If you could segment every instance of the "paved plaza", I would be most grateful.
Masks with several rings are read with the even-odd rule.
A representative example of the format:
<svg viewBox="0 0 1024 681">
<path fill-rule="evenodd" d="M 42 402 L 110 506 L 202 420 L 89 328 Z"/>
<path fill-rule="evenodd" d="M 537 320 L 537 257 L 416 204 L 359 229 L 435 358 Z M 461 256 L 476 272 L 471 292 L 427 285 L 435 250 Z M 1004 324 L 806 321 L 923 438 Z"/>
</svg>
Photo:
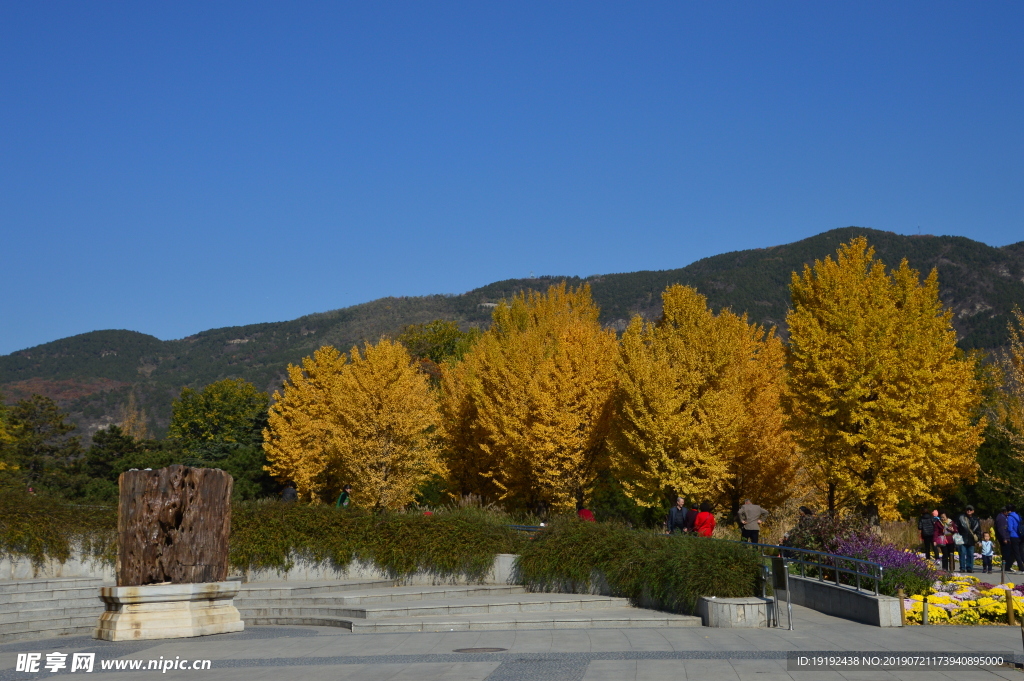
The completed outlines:
<svg viewBox="0 0 1024 681">
<path fill-rule="evenodd" d="M 606 681 L 646 680 L 772 681 L 785 679 L 918 680 L 1024 679 L 1024 673 L 1014 669 L 931 671 L 786 671 L 788 651 L 891 651 L 947 654 L 958 652 L 1022 652 L 1021 629 L 1006 627 L 914 627 L 888 629 L 866 626 L 795 606 L 795 632 L 782 629 L 711 629 L 707 628 L 611 629 L 354 634 L 339 628 L 296 626 L 255 626 L 242 633 L 186 639 L 132 643 L 111 643 L 80 636 L 12 643 L 0 646 L 0 680 L 52 678 L 68 672 L 15 672 L 17 653 L 96 652 L 96 669 L 86 677 L 100 681 L 141 678 L 208 679 L 215 681 L 343 680 L 390 681 Z M 100 671 L 102 659 L 211 659 L 211 670 L 167 671 Z M 453 652 L 469 648 L 504 648 L 498 652 Z"/>
</svg>

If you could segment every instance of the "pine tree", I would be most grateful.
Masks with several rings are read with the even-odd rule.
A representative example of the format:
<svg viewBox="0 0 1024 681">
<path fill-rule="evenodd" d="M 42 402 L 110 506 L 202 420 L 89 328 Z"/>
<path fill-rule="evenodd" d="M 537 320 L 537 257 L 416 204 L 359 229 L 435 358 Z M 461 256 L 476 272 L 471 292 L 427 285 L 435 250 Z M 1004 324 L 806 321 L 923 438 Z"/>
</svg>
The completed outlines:
<svg viewBox="0 0 1024 681">
<path fill-rule="evenodd" d="M 793 305 L 787 319 L 790 334 L 789 359 L 794 430 L 802 448 L 805 468 L 825 497 L 830 512 L 847 506 L 873 517 L 895 518 L 900 502 L 919 503 L 934 500 L 939 493 L 976 474 L 976 452 L 985 423 L 973 418 L 981 397 L 973 359 L 958 351 L 950 311 L 944 310 L 938 295 L 938 278 L 935 270 L 924 280 L 904 262 L 890 274 L 863 237 L 840 247 L 836 259 L 829 257 L 793 275 L 791 286 Z"/>
</svg>

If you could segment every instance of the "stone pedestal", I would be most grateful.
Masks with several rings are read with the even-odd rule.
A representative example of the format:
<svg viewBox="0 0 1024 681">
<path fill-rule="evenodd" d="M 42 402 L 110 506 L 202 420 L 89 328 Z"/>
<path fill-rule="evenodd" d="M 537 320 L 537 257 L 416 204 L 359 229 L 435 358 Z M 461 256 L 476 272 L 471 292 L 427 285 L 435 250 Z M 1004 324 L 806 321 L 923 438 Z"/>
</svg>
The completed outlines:
<svg viewBox="0 0 1024 681">
<path fill-rule="evenodd" d="M 240 589 L 240 581 L 207 583 L 108 587 L 100 588 L 100 598 L 106 605 L 106 611 L 101 615 L 94 633 L 95 638 L 111 641 L 175 638 L 244 631 L 244 623 L 232 601 Z"/>
</svg>

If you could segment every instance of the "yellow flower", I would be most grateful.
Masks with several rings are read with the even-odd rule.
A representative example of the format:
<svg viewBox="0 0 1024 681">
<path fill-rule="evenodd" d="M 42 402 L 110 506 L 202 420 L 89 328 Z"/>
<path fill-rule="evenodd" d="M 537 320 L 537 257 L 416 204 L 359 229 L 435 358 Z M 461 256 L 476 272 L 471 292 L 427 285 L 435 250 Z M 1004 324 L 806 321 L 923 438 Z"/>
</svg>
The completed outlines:
<svg viewBox="0 0 1024 681">
<path fill-rule="evenodd" d="M 981 619 L 980 615 L 976 609 L 964 607 L 958 610 L 950 617 L 950 622 L 952 623 L 968 625 L 975 625 L 980 623 Z"/>
</svg>

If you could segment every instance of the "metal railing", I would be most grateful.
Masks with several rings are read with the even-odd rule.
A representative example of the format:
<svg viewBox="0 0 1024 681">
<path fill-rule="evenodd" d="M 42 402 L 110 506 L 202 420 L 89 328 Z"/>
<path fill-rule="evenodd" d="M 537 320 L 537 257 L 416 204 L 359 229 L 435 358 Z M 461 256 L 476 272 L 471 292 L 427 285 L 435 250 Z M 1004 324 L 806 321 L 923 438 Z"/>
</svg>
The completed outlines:
<svg viewBox="0 0 1024 681">
<path fill-rule="evenodd" d="M 734 542 L 760 548 L 762 558 L 781 557 L 786 563 L 800 566 L 800 576 L 806 578 L 808 569 L 815 573 L 819 581 L 824 582 L 827 574 L 831 573 L 828 580 L 838 586 L 855 586 L 857 591 L 873 591 L 875 596 L 879 596 L 884 567 L 876 562 L 807 549 L 775 545 L 739 541 Z M 871 582 L 873 586 L 869 588 L 861 588 L 862 580 Z M 841 575 L 848 575 L 850 583 L 842 584 Z"/>
</svg>

